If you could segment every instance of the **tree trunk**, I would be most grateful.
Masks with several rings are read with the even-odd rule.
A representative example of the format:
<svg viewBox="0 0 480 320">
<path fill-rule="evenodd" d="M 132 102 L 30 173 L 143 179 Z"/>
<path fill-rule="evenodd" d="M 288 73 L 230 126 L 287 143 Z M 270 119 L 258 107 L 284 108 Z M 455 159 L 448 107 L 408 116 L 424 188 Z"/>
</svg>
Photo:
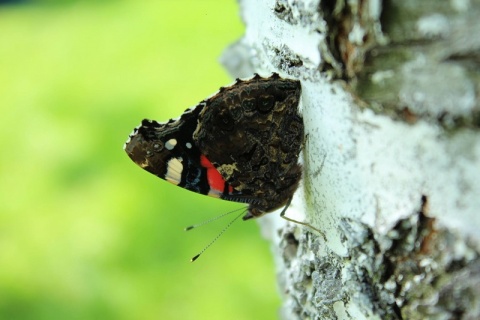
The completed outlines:
<svg viewBox="0 0 480 320">
<path fill-rule="evenodd" d="M 285 222 L 275 213 L 260 219 L 263 232 L 271 241 L 278 269 L 278 282 L 284 300 L 280 316 L 285 319 L 480 319 L 480 314 L 480 71 L 480 0 L 393 0 L 389 1 L 373 0 L 326 1 L 322 0 L 240 0 L 240 10 L 247 28 L 244 37 L 225 51 L 221 61 L 234 77 L 250 76 L 254 71 L 264 75 L 279 71 L 282 76 L 302 80 L 302 109 L 307 137 L 303 153 L 304 180 L 285 215 L 307 222 L 318 230 Z"/>
</svg>

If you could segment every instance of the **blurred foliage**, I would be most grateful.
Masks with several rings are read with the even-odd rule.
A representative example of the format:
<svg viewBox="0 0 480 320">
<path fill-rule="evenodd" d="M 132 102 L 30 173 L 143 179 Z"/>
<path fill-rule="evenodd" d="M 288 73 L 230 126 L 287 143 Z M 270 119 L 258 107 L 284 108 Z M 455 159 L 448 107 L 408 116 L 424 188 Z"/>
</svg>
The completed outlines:
<svg viewBox="0 0 480 320">
<path fill-rule="evenodd" d="M 275 274 L 267 243 L 261 237 L 255 222 L 238 222 L 194 264 L 188 262 L 229 222 L 230 217 L 184 234 L 181 228 L 239 207 L 238 205 L 195 194 L 169 184 L 138 168 L 124 153 L 122 146 L 131 130 L 145 117 L 162 121 L 174 117 L 231 81 L 216 60 L 224 48 L 244 33 L 234 0 L 202 1 L 192 0 L 132 1 L 55 1 L 32 1 L 17 5 L 0 6 L 0 96 L 1 118 L 0 135 L 0 319 L 275 319 L 279 305 L 275 283 Z"/>
</svg>

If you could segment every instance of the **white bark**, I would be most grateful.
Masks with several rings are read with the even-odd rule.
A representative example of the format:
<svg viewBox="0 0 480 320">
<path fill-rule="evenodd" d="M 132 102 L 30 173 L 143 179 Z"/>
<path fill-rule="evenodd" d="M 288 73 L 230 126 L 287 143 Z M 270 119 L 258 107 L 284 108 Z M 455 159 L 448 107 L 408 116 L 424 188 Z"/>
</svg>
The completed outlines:
<svg viewBox="0 0 480 320">
<path fill-rule="evenodd" d="M 240 0 L 241 13 L 246 25 L 246 35 L 224 53 L 222 62 L 234 77 L 246 77 L 255 72 L 265 75 L 273 72 L 302 81 L 302 110 L 308 137 L 304 152 L 304 180 L 286 214 L 298 220 L 305 220 L 322 232 L 283 222 L 275 212 L 260 220 L 264 233 L 271 241 L 278 268 L 278 280 L 284 301 L 281 313 L 284 319 L 480 319 L 480 121 L 480 21 L 480 1 L 476 0 L 339 1 L 305 0 Z"/>
</svg>

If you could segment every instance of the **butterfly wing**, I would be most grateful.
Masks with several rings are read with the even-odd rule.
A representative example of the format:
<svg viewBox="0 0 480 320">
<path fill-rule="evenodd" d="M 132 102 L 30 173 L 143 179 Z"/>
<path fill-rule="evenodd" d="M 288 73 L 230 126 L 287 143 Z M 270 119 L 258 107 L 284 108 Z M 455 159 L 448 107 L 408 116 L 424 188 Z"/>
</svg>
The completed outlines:
<svg viewBox="0 0 480 320">
<path fill-rule="evenodd" d="M 304 134 L 303 120 L 298 113 L 298 107 L 301 91 L 300 81 L 279 78 L 277 73 L 268 78 L 262 78 L 257 75 L 249 80 L 238 80 L 230 87 L 221 88 L 219 92 L 183 114 L 179 119 L 161 123 L 144 119 L 140 126 L 134 129 L 124 147 L 130 158 L 140 167 L 173 184 L 198 193 L 233 201 L 249 203 L 249 213 L 245 218 L 256 217 L 286 205 L 297 188 L 301 177 L 301 167 L 297 164 Z"/>
<path fill-rule="evenodd" d="M 198 125 L 193 138 L 201 153 L 206 156 L 217 169 L 228 184 L 238 191 L 238 194 L 221 196 L 227 200 L 250 203 L 250 212 L 257 216 L 284 206 L 297 188 L 301 175 L 301 168 L 297 163 L 304 137 L 303 120 L 297 111 L 301 92 L 300 81 L 284 79 L 275 74 L 269 78 L 262 78 L 257 75 L 253 79 L 244 81 L 240 80 L 230 87 L 224 88 L 217 94 L 204 101 L 205 105 L 198 114 Z"/>
</svg>

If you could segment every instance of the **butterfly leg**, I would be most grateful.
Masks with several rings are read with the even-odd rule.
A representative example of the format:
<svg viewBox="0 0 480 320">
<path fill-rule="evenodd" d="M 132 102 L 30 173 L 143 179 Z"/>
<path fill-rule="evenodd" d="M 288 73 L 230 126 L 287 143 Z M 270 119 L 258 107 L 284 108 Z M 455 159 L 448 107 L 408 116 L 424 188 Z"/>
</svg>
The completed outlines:
<svg viewBox="0 0 480 320">
<path fill-rule="evenodd" d="M 292 197 L 290 197 L 287 202 L 285 206 L 279 216 L 288 221 L 298 224 L 308 227 L 318 232 L 322 233 L 320 230 L 314 227 L 310 224 L 306 222 L 299 221 L 285 216 L 286 211 L 290 205 L 291 203 Z"/>
</svg>

